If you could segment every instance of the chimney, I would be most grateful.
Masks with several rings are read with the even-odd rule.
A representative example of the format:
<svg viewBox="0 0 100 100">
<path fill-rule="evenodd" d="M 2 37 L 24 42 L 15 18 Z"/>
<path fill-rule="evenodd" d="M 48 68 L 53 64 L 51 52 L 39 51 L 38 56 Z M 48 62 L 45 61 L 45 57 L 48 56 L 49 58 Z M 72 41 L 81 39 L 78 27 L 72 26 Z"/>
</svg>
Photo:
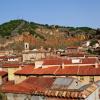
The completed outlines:
<svg viewBox="0 0 100 100">
<path fill-rule="evenodd" d="M 41 68 L 42 67 L 43 69 L 43 61 L 35 61 L 35 68 Z"/>
<path fill-rule="evenodd" d="M 96 58 L 95 67 L 96 68 L 100 67 L 99 66 L 99 62 L 98 58 Z"/>
<path fill-rule="evenodd" d="M 23 62 L 19 67 L 19 70 L 21 70 L 24 66 Z"/>
<path fill-rule="evenodd" d="M 2 71 L 3 70 L 0 66 L 0 71 Z"/>
<path fill-rule="evenodd" d="M 61 66 L 62 69 L 64 69 L 64 61 Z"/>
<path fill-rule="evenodd" d="M 85 53 L 84 55 L 84 59 L 86 57 Z"/>
<path fill-rule="evenodd" d="M 95 64 L 95 68 L 98 68 L 99 67 L 97 61 Z"/>
</svg>

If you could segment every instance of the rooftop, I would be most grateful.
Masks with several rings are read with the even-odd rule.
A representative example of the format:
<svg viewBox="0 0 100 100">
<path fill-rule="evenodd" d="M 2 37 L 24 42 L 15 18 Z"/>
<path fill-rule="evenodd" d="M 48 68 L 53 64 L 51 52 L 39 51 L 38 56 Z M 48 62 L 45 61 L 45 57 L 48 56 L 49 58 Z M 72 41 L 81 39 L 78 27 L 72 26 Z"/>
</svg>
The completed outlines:
<svg viewBox="0 0 100 100">
<path fill-rule="evenodd" d="M 31 66 L 23 67 L 22 69 L 15 72 L 15 75 L 37 75 L 35 76 L 40 75 L 40 76 L 43 75 L 53 75 L 56 76 L 54 75 L 60 76 L 58 75 L 62 76 L 60 75 L 66 75 L 64 76 L 69 75 L 69 76 L 72 75 L 77 75 L 81 76 L 79 75 L 88 76 L 92 76 L 90 75 L 94 76 L 95 75 L 100 76 L 100 65 L 98 65 L 98 67 L 93 66 L 95 65 L 81 66 L 68 66 L 64 65 L 63 67 L 61 66 L 53 66 L 49 67 L 51 66 L 44 68 L 35 68 Z"/>
<path fill-rule="evenodd" d="M 43 61 L 43 65 L 61 65 L 63 62 L 65 65 L 70 64 L 76 64 L 74 63 L 79 64 L 95 64 L 98 60 L 99 62 L 98 58 L 94 57 L 93 58 L 91 57 L 87 57 L 81 58 L 75 57 L 77 58 L 58 58 L 44 59 Z"/>
<path fill-rule="evenodd" d="M 82 85 L 78 84 L 78 86 L 75 86 L 75 83 L 76 81 L 79 82 L 77 79 L 71 78 L 55 78 L 55 79 L 51 77 L 29 77 L 29 78 L 18 84 L 14 85 L 4 85 L 1 90 L 3 91 L 1 92 L 10 93 L 14 93 L 29 94 L 46 96 L 51 97 L 69 98 L 85 98 L 95 91 L 97 88 L 98 87 L 94 84 Z M 72 85 L 73 83 L 74 85 L 74 86 Z M 65 82 L 62 82 L 63 81 Z"/>
</svg>

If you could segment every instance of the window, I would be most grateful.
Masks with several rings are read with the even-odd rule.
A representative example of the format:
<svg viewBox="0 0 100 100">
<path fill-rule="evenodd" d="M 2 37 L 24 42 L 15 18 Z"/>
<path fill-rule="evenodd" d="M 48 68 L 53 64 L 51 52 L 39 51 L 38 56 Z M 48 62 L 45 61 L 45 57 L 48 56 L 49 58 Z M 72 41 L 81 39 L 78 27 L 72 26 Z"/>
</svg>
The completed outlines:
<svg viewBox="0 0 100 100">
<path fill-rule="evenodd" d="M 76 86 L 78 86 L 78 81 L 76 81 Z"/>
<path fill-rule="evenodd" d="M 90 83 L 94 82 L 94 76 L 90 76 Z"/>
<path fill-rule="evenodd" d="M 80 76 L 80 80 L 83 81 L 84 80 L 84 76 Z"/>
<path fill-rule="evenodd" d="M 26 43 L 26 49 L 28 47 Z"/>
</svg>

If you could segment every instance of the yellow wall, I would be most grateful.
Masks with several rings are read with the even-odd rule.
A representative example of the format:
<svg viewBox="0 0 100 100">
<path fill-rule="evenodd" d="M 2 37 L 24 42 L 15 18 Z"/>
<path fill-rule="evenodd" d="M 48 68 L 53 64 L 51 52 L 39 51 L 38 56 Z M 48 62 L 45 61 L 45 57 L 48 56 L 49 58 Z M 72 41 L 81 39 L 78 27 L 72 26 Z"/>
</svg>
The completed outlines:
<svg viewBox="0 0 100 100">
<path fill-rule="evenodd" d="M 2 83 L 2 77 L 0 75 L 0 86 Z"/>
<path fill-rule="evenodd" d="M 8 80 L 15 80 L 14 75 L 14 73 L 20 68 L 8 68 Z"/>
<path fill-rule="evenodd" d="M 25 76 L 15 75 L 15 84 L 19 83 L 23 81 L 28 77 Z"/>
<path fill-rule="evenodd" d="M 92 76 L 83 76 L 84 78 L 84 80 L 80 80 L 81 76 L 69 76 L 75 78 L 76 78 L 82 82 L 86 84 L 90 83 L 90 77 Z M 94 82 L 98 81 L 99 79 L 100 81 L 100 76 L 93 76 L 94 78 Z"/>
</svg>

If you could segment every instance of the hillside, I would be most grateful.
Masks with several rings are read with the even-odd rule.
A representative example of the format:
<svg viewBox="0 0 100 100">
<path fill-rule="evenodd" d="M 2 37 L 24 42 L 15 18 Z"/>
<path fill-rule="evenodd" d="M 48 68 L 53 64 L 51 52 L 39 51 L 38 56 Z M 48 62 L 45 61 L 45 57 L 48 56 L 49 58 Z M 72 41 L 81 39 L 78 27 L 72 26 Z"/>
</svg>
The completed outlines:
<svg viewBox="0 0 100 100">
<path fill-rule="evenodd" d="M 46 48 L 48 47 L 57 48 L 65 48 L 67 46 L 80 45 L 81 42 L 94 38 L 100 38 L 100 30 L 93 29 L 88 27 L 67 27 L 55 25 L 51 25 L 45 24 L 45 25 L 32 22 L 30 22 L 23 20 L 11 20 L 11 21 L 4 23 L 0 25 L 0 46 L 1 48 L 4 44 L 5 45 L 4 48 L 7 47 L 9 47 L 9 43 L 12 48 L 13 48 L 13 45 L 14 45 L 15 48 L 16 45 L 13 44 L 18 44 L 24 44 L 19 42 L 28 42 L 32 45 L 33 49 L 34 47 L 38 47 L 42 45 Z"/>
</svg>

